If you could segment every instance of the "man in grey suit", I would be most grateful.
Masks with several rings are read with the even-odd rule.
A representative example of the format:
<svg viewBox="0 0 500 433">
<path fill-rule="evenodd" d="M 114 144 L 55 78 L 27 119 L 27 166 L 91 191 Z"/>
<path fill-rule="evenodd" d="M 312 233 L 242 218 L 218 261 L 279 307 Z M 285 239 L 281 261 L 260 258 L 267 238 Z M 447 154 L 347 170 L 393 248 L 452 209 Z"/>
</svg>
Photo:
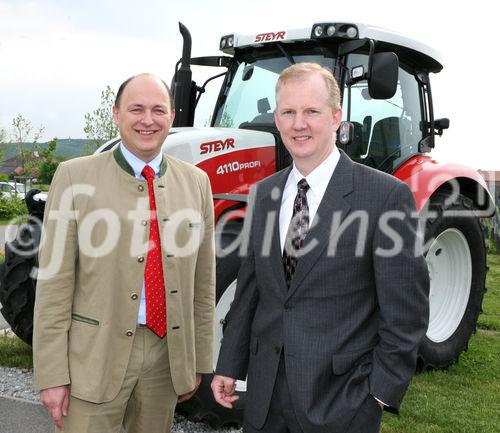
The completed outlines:
<svg viewBox="0 0 500 433">
<path fill-rule="evenodd" d="M 248 379 L 243 432 L 282 433 L 370 433 L 379 431 L 383 409 L 397 413 L 416 366 L 417 348 L 427 329 L 429 281 L 427 267 L 419 248 L 414 198 L 406 185 L 392 177 L 353 162 L 335 147 L 336 132 L 341 120 L 340 97 L 337 83 L 330 72 L 316 64 L 296 64 L 283 71 L 277 83 L 275 121 L 285 145 L 293 159 L 293 165 L 259 183 L 252 193 L 249 215 L 246 222 L 245 253 L 239 274 L 236 295 L 229 314 L 212 388 L 216 401 L 229 408 L 237 397 L 234 393 L 235 379 Z"/>
</svg>

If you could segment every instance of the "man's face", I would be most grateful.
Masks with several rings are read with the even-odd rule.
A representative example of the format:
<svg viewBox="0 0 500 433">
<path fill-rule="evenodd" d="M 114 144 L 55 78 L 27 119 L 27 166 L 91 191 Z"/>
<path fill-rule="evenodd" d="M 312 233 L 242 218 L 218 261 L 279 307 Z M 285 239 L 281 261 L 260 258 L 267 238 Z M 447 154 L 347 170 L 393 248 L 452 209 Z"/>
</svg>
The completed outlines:
<svg viewBox="0 0 500 433">
<path fill-rule="evenodd" d="M 146 75 L 141 75 L 130 81 L 124 90 L 118 107 L 113 107 L 113 115 L 115 123 L 118 127 L 123 144 L 136 156 L 146 162 L 151 161 L 159 152 L 173 122 L 174 114 L 171 110 L 169 96 L 163 83 L 157 77 Z"/>
<path fill-rule="evenodd" d="M 285 146 L 298 166 L 306 166 L 312 170 L 324 161 L 331 152 L 335 142 L 336 132 L 340 124 L 342 115 L 341 110 L 334 110 L 328 102 L 328 88 L 322 76 L 316 73 L 311 73 L 308 77 L 287 80 L 277 95 L 276 99 L 277 107 L 275 113 L 275 121 Z"/>
</svg>

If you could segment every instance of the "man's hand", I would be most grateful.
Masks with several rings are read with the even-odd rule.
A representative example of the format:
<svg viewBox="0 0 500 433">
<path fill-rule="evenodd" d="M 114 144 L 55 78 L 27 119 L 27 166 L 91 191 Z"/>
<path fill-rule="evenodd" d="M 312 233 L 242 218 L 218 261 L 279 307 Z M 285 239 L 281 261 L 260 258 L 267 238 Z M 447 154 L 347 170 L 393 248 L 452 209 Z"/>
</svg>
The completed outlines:
<svg viewBox="0 0 500 433">
<path fill-rule="evenodd" d="M 70 385 L 60 386 L 41 390 L 40 394 L 40 398 L 43 404 L 47 409 L 52 418 L 59 429 L 63 429 L 64 423 L 62 420 L 62 416 L 67 416 L 69 403 L 70 389 Z"/>
<path fill-rule="evenodd" d="M 240 396 L 234 395 L 235 391 L 235 387 L 236 381 L 234 378 L 224 377 L 226 376 L 215 375 L 212 381 L 211 386 L 215 400 L 222 406 L 231 409 L 233 406 L 233 404 Z"/>
<path fill-rule="evenodd" d="M 201 373 L 196 373 L 196 384 L 195 388 L 191 391 L 182 395 L 178 396 L 178 403 L 181 403 L 189 399 L 194 395 L 198 388 L 201 382 L 202 378 L 202 377 Z"/>
</svg>

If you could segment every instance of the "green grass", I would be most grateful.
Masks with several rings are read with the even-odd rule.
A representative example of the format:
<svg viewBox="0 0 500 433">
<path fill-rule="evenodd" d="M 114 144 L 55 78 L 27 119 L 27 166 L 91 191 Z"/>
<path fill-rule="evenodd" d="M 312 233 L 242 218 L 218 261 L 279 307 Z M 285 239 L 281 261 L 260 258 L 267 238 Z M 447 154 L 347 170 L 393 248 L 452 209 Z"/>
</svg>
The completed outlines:
<svg viewBox="0 0 500 433">
<path fill-rule="evenodd" d="M 15 368 L 20 368 L 31 369 L 33 365 L 32 362 L 32 348 L 17 337 L 12 338 L 4 336 L 0 330 L 0 354 L 0 366 Z"/>
<path fill-rule="evenodd" d="M 480 317 L 478 324 L 479 330 L 470 341 L 469 350 L 462 355 L 458 364 L 453 365 L 446 370 L 424 372 L 415 376 L 404 399 L 399 417 L 384 412 L 381 433 L 500 433 L 500 273 L 500 255 L 488 254 L 488 261 L 490 268 L 487 279 L 488 291 L 485 296 L 483 304 L 484 313 Z M 0 365 L 13 367 L 32 368 L 31 348 L 18 339 L 0 337 Z"/>
<path fill-rule="evenodd" d="M 447 370 L 423 372 L 415 376 L 404 399 L 400 418 L 384 412 L 382 433 L 489 433 L 500 432 L 500 281 L 500 254 L 488 254 L 489 271 L 487 275 L 487 285 L 488 289 L 483 301 L 483 314 L 479 315 L 478 332 L 471 339 L 468 351 L 461 355 L 459 363 L 451 366 Z"/>
<path fill-rule="evenodd" d="M 35 183 L 32 186 L 33 189 L 38 189 L 42 191 L 48 192 L 49 190 L 50 185 L 49 184 Z"/>
<path fill-rule="evenodd" d="M 384 413 L 382 433 L 491 433 L 500 431 L 500 362 L 500 334 L 496 331 L 480 331 L 472 338 L 468 351 L 461 356 L 460 362 L 443 371 L 431 371 L 418 374 L 413 380 L 405 397 L 401 410 L 401 416 L 397 417 Z"/>
<path fill-rule="evenodd" d="M 486 286 L 488 288 L 483 301 L 483 314 L 480 315 L 478 322 L 478 327 L 482 329 L 487 329 L 500 331 L 500 254 L 489 254 L 488 259 L 489 273 L 488 271 Z"/>
<path fill-rule="evenodd" d="M 0 226 L 5 226 L 10 224 L 14 224 L 16 225 L 24 223 L 28 220 L 26 216 L 17 216 L 17 217 L 6 219 L 4 219 L 0 218 Z"/>
</svg>

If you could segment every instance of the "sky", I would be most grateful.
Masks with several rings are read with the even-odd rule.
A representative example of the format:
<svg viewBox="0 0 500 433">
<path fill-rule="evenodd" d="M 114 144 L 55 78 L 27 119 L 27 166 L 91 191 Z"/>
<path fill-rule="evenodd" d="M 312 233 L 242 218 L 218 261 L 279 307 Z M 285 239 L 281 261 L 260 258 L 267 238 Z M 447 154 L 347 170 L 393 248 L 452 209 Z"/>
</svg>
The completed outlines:
<svg viewBox="0 0 500 433">
<path fill-rule="evenodd" d="M 177 23 L 182 21 L 190 30 L 193 41 L 192 56 L 219 55 L 218 46 L 221 36 L 232 32 L 254 33 L 293 28 L 311 27 L 314 22 L 351 21 L 376 25 L 403 33 L 440 51 L 444 57 L 444 71 L 431 77 L 435 117 L 450 117 L 450 127 L 438 141 L 432 155 L 441 162 L 456 162 L 487 170 L 500 170 L 500 145 L 498 135 L 500 89 L 495 76 L 500 70 L 500 58 L 497 54 L 497 22 L 492 3 L 481 0 L 454 5 L 434 0 L 421 0 L 417 2 L 382 0 L 361 0 L 350 2 L 333 2 L 329 0 L 316 0 L 312 2 L 261 0 L 244 1 L 214 0 L 173 1 L 169 0 L 88 0 L 81 2 L 66 0 L 0 0 L 0 127 L 9 130 L 14 116 L 19 113 L 30 120 L 33 126 L 44 125 L 43 142 L 52 138 L 84 138 L 84 115 L 98 107 L 102 90 L 108 85 L 115 91 L 121 82 L 131 75 L 145 71 L 155 73 L 170 83 L 176 61 L 181 57 L 182 42 Z M 212 96 L 208 95 L 204 102 L 207 107 L 213 104 Z M 205 119 L 197 118 L 201 127 Z"/>
</svg>

